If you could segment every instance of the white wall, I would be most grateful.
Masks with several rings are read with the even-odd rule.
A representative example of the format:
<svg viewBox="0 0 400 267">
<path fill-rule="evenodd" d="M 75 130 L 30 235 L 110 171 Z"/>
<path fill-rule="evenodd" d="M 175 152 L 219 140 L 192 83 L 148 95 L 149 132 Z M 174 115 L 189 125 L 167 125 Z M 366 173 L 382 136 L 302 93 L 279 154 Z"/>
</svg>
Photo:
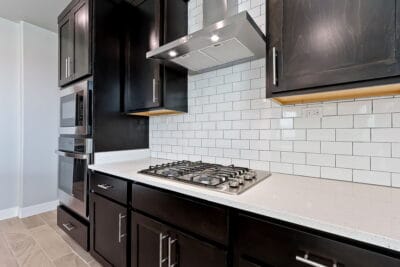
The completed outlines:
<svg viewBox="0 0 400 267">
<path fill-rule="evenodd" d="M 52 201 L 57 200 L 57 155 L 54 153 L 57 148 L 58 128 L 58 117 L 59 111 L 58 96 L 59 90 L 57 82 L 58 72 L 57 34 L 25 22 L 21 22 L 22 50 L 22 70 L 21 74 L 22 88 L 23 147 L 22 152 L 23 157 L 22 166 L 22 207 L 25 207 Z"/>
<path fill-rule="evenodd" d="M 18 24 L 4 19 L 0 18 L 0 107 L 0 210 L 17 206 L 18 181 L 19 177 L 18 167 L 19 161 L 19 130 L 18 132 L 19 123 L 18 119 L 19 115 L 19 75 L 19 66 L 18 62 L 19 58 L 18 39 Z"/>
<path fill-rule="evenodd" d="M 199 160 L 224 164 L 234 164 L 283 173 L 382 185 L 400 187 L 400 97 L 371 98 L 282 107 L 265 98 L 266 93 L 265 82 L 265 59 L 263 59 L 189 77 L 188 92 L 189 113 L 184 115 L 156 117 L 150 119 L 151 135 L 150 139 L 152 156 L 161 158 Z M 239 10 L 247 10 L 265 33 L 265 0 L 239 0 Z M 202 28 L 202 0 L 189 0 L 189 32 Z M 302 116 L 304 109 L 311 107 L 320 107 L 323 112 L 322 118 L 307 119 Z"/>
<path fill-rule="evenodd" d="M 57 157 L 54 152 L 57 148 L 59 106 L 58 102 L 57 65 L 58 56 L 57 49 L 57 34 L 24 22 L 16 23 L 0 18 L 0 158 L 0 218 L 22 214 L 30 214 L 41 209 L 48 209 L 51 205 L 42 204 L 51 202 L 53 207 L 57 196 Z"/>
</svg>

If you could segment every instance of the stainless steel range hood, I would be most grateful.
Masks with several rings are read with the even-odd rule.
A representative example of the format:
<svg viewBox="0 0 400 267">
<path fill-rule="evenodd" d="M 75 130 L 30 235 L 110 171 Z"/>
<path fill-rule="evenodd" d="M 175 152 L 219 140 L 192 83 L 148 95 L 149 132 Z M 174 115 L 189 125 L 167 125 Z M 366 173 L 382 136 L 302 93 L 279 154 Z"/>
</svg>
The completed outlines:
<svg viewBox="0 0 400 267">
<path fill-rule="evenodd" d="M 237 0 L 203 0 L 203 8 L 204 14 L 203 19 L 205 26 L 203 29 L 166 44 L 146 53 L 147 58 L 155 59 L 167 62 L 172 62 L 188 69 L 190 73 L 201 73 L 239 63 L 264 57 L 266 53 L 266 38 L 249 14 L 245 10 L 237 15 Z"/>
</svg>

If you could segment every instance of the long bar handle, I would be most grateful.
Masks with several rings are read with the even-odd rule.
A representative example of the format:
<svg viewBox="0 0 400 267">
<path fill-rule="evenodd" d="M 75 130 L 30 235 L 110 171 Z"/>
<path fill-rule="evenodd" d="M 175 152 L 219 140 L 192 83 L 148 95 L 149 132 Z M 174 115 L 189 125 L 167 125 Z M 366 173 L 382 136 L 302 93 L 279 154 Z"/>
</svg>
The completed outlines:
<svg viewBox="0 0 400 267">
<path fill-rule="evenodd" d="M 113 186 L 108 184 L 97 184 L 97 187 L 102 188 L 100 189 L 108 190 L 112 188 L 113 188 Z"/>
<path fill-rule="evenodd" d="M 153 98 L 152 99 L 154 104 L 156 101 L 156 80 L 157 79 L 153 78 L 152 83 L 152 91 L 153 89 L 152 94 Z"/>
<path fill-rule="evenodd" d="M 272 65 L 273 71 L 272 69 L 273 74 L 272 77 L 273 81 L 273 85 L 276 86 L 277 86 L 277 54 L 276 47 L 273 47 L 272 50 Z"/>
<path fill-rule="evenodd" d="M 122 237 L 123 239 L 126 235 L 126 233 L 123 234 L 122 231 L 122 219 L 126 218 L 126 215 L 121 215 L 123 214 L 119 213 L 119 220 L 118 224 L 119 222 L 118 235 L 118 242 L 121 243 L 122 241 Z"/>
<path fill-rule="evenodd" d="M 65 78 L 68 78 L 68 58 L 70 57 L 66 57 L 65 60 Z"/>
<path fill-rule="evenodd" d="M 177 242 L 177 239 L 173 239 L 170 237 L 168 237 L 168 267 L 174 267 L 178 264 L 175 262 L 176 263 L 172 263 L 172 245 Z"/>
<path fill-rule="evenodd" d="M 329 266 L 321 264 L 317 262 L 313 261 L 309 259 L 309 255 L 307 252 L 303 257 L 301 256 L 297 256 L 295 257 L 296 261 L 301 262 L 307 265 L 314 267 L 329 267 Z M 333 263 L 331 267 L 337 267 L 337 263 Z"/>
<path fill-rule="evenodd" d="M 89 158 L 89 155 L 87 154 L 74 153 L 61 151 L 56 151 L 56 155 L 57 154 L 60 156 L 72 158 L 78 159 L 85 160 Z"/>
<path fill-rule="evenodd" d="M 162 267 L 164 262 L 165 263 L 168 259 L 168 256 L 167 258 L 163 258 L 163 242 L 167 237 L 168 239 L 168 235 L 163 235 L 165 234 L 161 233 L 159 235 L 159 267 Z"/>
</svg>

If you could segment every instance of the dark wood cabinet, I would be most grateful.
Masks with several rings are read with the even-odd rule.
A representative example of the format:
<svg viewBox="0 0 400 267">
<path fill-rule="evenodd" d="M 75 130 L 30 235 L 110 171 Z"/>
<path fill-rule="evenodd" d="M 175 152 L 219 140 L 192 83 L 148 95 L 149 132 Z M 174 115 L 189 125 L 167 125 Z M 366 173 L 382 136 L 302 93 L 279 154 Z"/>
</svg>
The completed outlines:
<svg viewBox="0 0 400 267">
<path fill-rule="evenodd" d="M 170 266 L 193 267 L 223 267 L 227 266 L 227 251 L 204 241 L 195 238 L 191 236 L 157 221 L 136 212 L 132 212 L 132 254 L 132 267 L 149 267 Z"/>
<path fill-rule="evenodd" d="M 127 10 L 125 25 L 127 27 L 125 31 L 125 57 L 126 61 L 125 66 L 126 70 L 125 81 L 125 111 L 129 114 L 143 115 L 143 112 L 151 110 L 167 110 L 172 111 L 187 112 L 187 71 L 182 69 L 170 68 L 162 64 L 157 61 L 146 58 L 146 53 L 151 50 L 185 35 L 187 31 L 187 1 L 183 0 L 140 0 L 134 1 L 134 6 L 131 11 Z"/>
<path fill-rule="evenodd" d="M 400 266 L 400 255 L 396 252 L 372 245 L 267 217 L 249 213 L 165 190 L 124 180 L 108 175 L 95 172 L 92 176 L 90 200 L 91 244 L 90 252 L 103 266 L 159 267 L 177 266 L 184 267 L 250 267 L 335 266 L 370 267 L 381 266 L 390 267 Z M 93 191 L 99 185 L 109 185 L 116 190 L 111 192 Z M 127 184 L 131 189 L 126 192 Z"/>
<path fill-rule="evenodd" d="M 91 73 L 91 54 L 90 29 L 91 15 L 89 5 L 89 0 L 73 0 L 70 4 L 61 14 L 58 19 L 59 27 L 59 86 L 63 86 L 88 75 Z"/>
<path fill-rule="evenodd" d="M 400 75 L 400 41 L 398 37 L 400 33 L 400 1 L 396 0 L 381 1 L 375 0 L 328 0 L 324 1 L 314 0 L 268 0 L 267 5 L 267 30 L 269 37 L 267 64 L 267 95 L 277 96 L 330 90 L 349 87 L 358 87 L 368 85 L 369 81 L 393 77 Z"/>
<path fill-rule="evenodd" d="M 122 267 L 127 266 L 127 249 L 128 235 L 127 231 L 128 229 L 127 225 L 128 221 L 128 208 L 94 193 L 91 193 L 90 198 L 90 206 L 91 240 L 90 249 L 91 255 L 104 266 Z"/>
<path fill-rule="evenodd" d="M 260 266 L 264 267 L 269 266 L 348 266 L 356 267 L 391 266 L 400 266 L 400 260 L 399 255 L 382 254 L 377 252 L 378 248 L 369 246 L 363 243 L 359 243 L 354 241 L 309 229 L 296 226 L 263 217 L 240 213 L 235 216 L 235 225 L 233 230 L 234 262 L 234 267 Z"/>
</svg>

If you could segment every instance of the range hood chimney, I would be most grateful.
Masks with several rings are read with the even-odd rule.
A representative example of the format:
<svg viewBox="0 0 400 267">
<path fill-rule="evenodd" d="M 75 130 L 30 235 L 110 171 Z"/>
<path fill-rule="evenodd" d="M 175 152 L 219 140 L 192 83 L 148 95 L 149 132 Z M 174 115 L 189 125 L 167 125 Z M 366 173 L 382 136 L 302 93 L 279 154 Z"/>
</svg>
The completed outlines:
<svg viewBox="0 0 400 267">
<path fill-rule="evenodd" d="M 266 54 L 266 38 L 254 21 L 246 11 L 238 13 L 238 0 L 203 0 L 203 29 L 166 44 L 146 53 L 147 58 L 160 60 L 166 63 L 172 62 L 189 70 L 189 73 L 194 74 L 201 73 L 264 57 Z"/>
</svg>

